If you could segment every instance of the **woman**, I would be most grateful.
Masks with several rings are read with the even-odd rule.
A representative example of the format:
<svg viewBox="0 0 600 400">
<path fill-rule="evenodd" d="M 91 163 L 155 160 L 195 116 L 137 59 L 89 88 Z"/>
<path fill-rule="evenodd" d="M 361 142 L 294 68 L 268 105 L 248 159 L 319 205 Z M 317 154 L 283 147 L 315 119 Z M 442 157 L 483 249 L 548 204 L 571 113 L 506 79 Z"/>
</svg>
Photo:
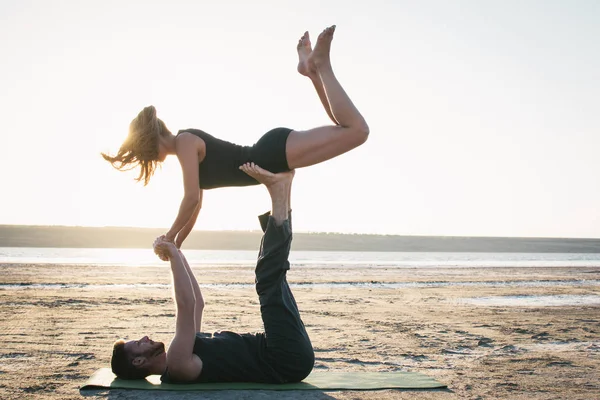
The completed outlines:
<svg viewBox="0 0 600 400">
<path fill-rule="evenodd" d="M 368 137 L 369 129 L 363 117 L 355 107 L 334 75 L 330 60 L 330 47 L 336 25 L 327 28 L 320 34 L 313 51 L 307 31 L 300 40 L 297 47 L 299 56 L 298 71 L 311 79 L 329 116 L 336 125 L 298 131 L 286 128 L 277 128 L 267 132 L 254 146 L 241 146 L 218 139 L 202 131 L 193 129 L 180 130 L 177 135 L 172 135 L 162 120 L 158 119 L 154 106 L 146 107 L 130 124 L 129 135 L 114 157 L 103 153 L 103 157 L 117 169 L 127 170 L 139 165 L 141 169 L 138 181 L 142 180 L 147 184 L 157 165 L 170 154 L 176 154 L 183 170 L 184 196 L 177 216 L 165 238 L 180 247 L 194 226 L 201 207 L 203 190 L 221 187 L 255 185 L 259 183 L 240 169 L 243 164 L 252 163 L 274 173 L 310 166 L 333 158 L 363 144 Z"/>
</svg>

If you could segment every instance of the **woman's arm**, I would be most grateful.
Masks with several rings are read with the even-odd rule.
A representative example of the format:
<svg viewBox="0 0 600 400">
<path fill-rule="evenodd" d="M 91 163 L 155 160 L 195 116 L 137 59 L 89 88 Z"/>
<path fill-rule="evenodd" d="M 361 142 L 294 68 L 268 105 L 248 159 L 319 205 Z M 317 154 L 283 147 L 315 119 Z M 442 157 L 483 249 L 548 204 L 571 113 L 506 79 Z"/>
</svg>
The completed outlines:
<svg viewBox="0 0 600 400">
<path fill-rule="evenodd" d="M 199 179 L 199 168 L 198 145 L 197 141 L 201 139 L 189 133 L 181 133 L 176 140 L 176 152 L 182 169 L 184 189 L 184 196 L 180 206 L 178 214 L 172 226 L 165 236 L 166 240 L 173 242 L 177 235 L 190 220 L 196 209 L 199 203 L 200 196 Z"/>
<path fill-rule="evenodd" d="M 200 192 L 197 206 L 187 224 L 180 230 L 175 239 L 175 244 L 177 248 L 181 248 L 182 243 L 183 243 L 189 234 L 192 230 L 197 220 L 202 204 L 203 191 L 201 189 Z"/>
</svg>

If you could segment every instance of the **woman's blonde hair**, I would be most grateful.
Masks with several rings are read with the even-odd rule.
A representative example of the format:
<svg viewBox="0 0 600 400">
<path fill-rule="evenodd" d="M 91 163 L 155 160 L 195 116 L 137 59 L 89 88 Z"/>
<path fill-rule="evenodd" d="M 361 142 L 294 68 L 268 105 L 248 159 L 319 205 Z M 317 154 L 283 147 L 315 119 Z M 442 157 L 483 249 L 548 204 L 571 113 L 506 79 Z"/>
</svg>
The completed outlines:
<svg viewBox="0 0 600 400">
<path fill-rule="evenodd" d="M 130 124 L 128 135 L 115 156 L 111 156 L 105 153 L 101 153 L 104 159 L 111 163 L 114 168 L 123 171 L 134 169 L 139 165 L 141 169 L 139 175 L 136 179 L 138 182 L 143 180 L 144 186 L 148 184 L 150 179 L 159 163 L 158 159 L 159 151 L 159 137 L 170 134 L 163 121 L 157 118 L 155 106 L 149 106 L 144 108 Z"/>
</svg>

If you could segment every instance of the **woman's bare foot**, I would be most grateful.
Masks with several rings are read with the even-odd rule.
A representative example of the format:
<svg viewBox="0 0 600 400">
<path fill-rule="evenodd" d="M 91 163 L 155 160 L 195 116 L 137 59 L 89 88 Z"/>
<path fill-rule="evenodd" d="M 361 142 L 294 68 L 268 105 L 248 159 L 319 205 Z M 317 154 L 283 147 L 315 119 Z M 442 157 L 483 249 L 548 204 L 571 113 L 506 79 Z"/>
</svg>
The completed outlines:
<svg viewBox="0 0 600 400">
<path fill-rule="evenodd" d="M 307 61 L 309 65 L 314 65 L 317 69 L 325 67 L 331 67 L 330 58 L 330 52 L 331 44 L 336 27 L 337 26 L 333 25 L 323 30 L 324 31 L 318 36 L 317 42 L 313 51 L 309 56 Z"/>
<path fill-rule="evenodd" d="M 310 55 L 312 52 L 312 48 L 308 31 L 306 31 L 300 39 L 297 46 L 299 61 L 297 69 L 300 74 L 307 77 L 312 78 L 318 77 L 317 69 L 314 63 L 309 64 L 308 60 Z"/>
<path fill-rule="evenodd" d="M 286 187 L 291 183 L 295 173 L 294 169 L 290 171 L 275 174 L 262 168 L 257 165 L 253 163 L 246 163 L 239 167 L 241 170 L 258 181 L 259 183 L 263 184 L 270 190 L 275 187 L 280 185 Z"/>
</svg>

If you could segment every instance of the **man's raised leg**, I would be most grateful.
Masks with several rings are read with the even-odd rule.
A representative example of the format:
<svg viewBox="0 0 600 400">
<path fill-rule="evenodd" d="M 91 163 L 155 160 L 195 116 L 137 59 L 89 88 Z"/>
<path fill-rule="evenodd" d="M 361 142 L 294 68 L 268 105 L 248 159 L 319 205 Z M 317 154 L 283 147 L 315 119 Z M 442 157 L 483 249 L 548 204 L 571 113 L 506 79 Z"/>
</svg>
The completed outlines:
<svg viewBox="0 0 600 400">
<path fill-rule="evenodd" d="M 253 164 L 248 164 L 241 167 L 242 170 L 267 187 L 272 200 L 272 211 L 259 217 L 264 233 L 255 271 L 256 277 L 256 287 L 261 307 L 261 314 L 265 329 L 267 345 L 267 358 L 284 382 L 296 382 L 305 378 L 312 370 L 314 363 L 314 352 L 309 338 L 302 321 L 293 295 L 286 280 L 286 274 L 290 267 L 288 259 L 292 240 L 292 233 L 290 221 L 290 192 L 294 171 L 277 174 L 273 174 Z"/>
</svg>

